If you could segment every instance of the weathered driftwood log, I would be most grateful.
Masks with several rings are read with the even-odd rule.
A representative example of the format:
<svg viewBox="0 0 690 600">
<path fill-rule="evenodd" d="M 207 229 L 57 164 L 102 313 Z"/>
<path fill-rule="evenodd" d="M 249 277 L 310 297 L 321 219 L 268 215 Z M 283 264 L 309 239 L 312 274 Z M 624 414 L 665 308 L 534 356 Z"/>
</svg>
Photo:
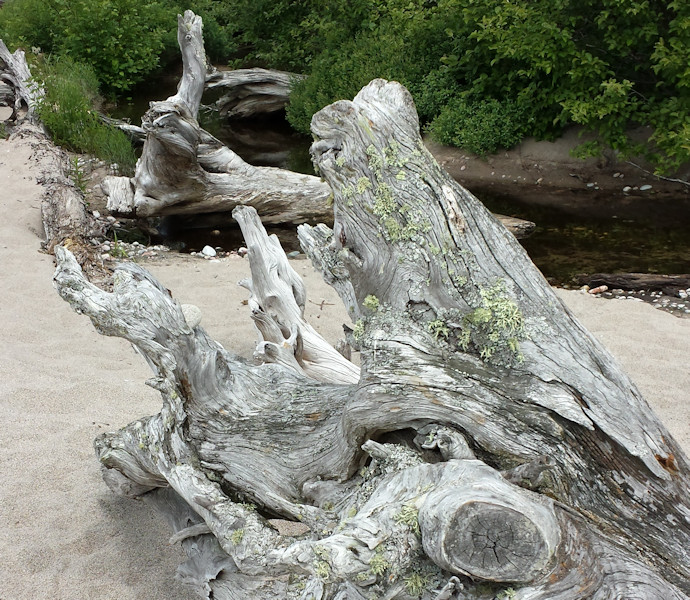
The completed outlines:
<svg viewBox="0 0 690 600">
<path fill-rule="evenodd" d="M 10 53 L 4 42 L 0 38 L 0 59 L 5 63 L 5 68 L 0 70 L 0 79 L 8 83 L 14 91 L 14 112 L 11 118 L 14 120 L 22 111 L 29 114 L 33 113 L 37 102 L 43 95 L 43 91 L 41 87 L 31 83 L 31 74 L 26 61 L 24 50 L 18 49 L 13 53 Z"/>
<path fill-rule="evenodd" d="M 281 71 L 257 68 L 226 71 L 216 71 L 207 77 L 206 82 L 207 89 L 214 90 L 223 90 L 224 94 L 215 102 L 215 106 L 223 116 L 244 118 L 262 114 L 273 113 L 283 110 L 288 102 L 291 89 L 295 82 L 304 79 L 303 75 Z"/>
<path fill-rule="evenodd" d="M 204 88 L 204 75 L 206 71 L 201 18 L 188 11 L 178 18 L 178 37 L 183 59 L 183 77 L 178 93 L 165 101 L 153 103 L 143 118 L 142 127 L 147 136 L 134 178 L 109 178 L 103 189 L 108 196 L 108 209 L 115 213 L 142 217 L 153 216 L 231 212 L 236 206 L 247 205 L 255 207 L 265 223 L 304 223 L 333 222 L 331 188 L 319 178 L 272 167 L 255 167 L 250 165 L 209 133 L 200 128 L 196 118 Z M 535 225 L 527 222 L 500 217 L 519 238 L 528 235 Z"/>
<path fill-rule="evenodd" d="M 204 88 L 206 70 L 201 18 L 187 10 L 178 20 L 178 40 L 182 53 L 184 67 L 182 81 L 176 95 L 164 101 L 153 103 L 143 119 L 142 126 L 147 135 L 134 178 L 123 185 L 110 185 L 118 193 L 110 195 L 108 207 L 115 212 L 143 216 L 231 211 L 237 205 L 254 205 L 267 223 L 291 223 L 316 222 L 329 218 L 330 208 L 327 201 L 331 189 L 317 178 L 275 168 L 251 166 L 212 136 L 200 128 L 196 118 Z"/>
<path fill-rule="evenodd" d="M 88 242 L 88 237 L 103 233 L 94 219 L 87 211 L 83 195 L 72 179 L 72 172 L 67 154 L 51 142 L 42 126 L 32 116 L 37 101 L 43 96 L 43 90 L 36 84 L 31 83 L 31 74 L 23 51 L 17 50 L 11 55 L 0 39 L 0 58 L 6 63 L 0 77 L 8 82 L 15 100 L 13 118 L 19 122 L 11 137 L 31 139 L 33 153 L 40 158 L 44 166 L 40 181 L 44 188 L 41 204 L 41 213 L 45 237 L 42 248 L 51 254 L 58 244 L 67 247 L 76 256 L 79 263 L 91 277 L 100 277 L 104 271 L 103 265 L 95 246 Z"/>
<path fill-rule="evenodd" d="M 102 114 L 99 114 L 100 119 L 106 124 L 121 130 L 126 134 L 135 145 L 142 145 L 146 138 L 146 132 L 140 127 L 132 124 L 127 120 L 113 118 Z"/>
<path fill-rule="evenodd" d="M 302 226 L 299 233 L 305 249 L 340 294 L 355 322 L 348 339 L 361 350 L 361 372 L 347 384 L 309 375 L 299 306 L 304 295 L 248 207 L 235 213 L 252 243 L 252 309 L 269 343 L 286 347 L 262 355 L 277 364 L 249 365 L 209 338 L 190 311 L 186 312 L 142 267 L 123 263 L 115 273 L 112 294 L 88 283 L 67 251 L 58 250 L 57 289 L 74 308 L 90 317 L 100 332 L 130 339 L 155 372 L 149 383 L 162 393 L 162 411 L 95 440 L 107 484 L 116 492 L 131 496 L 149 496 L 165 510 L 192 558 L 183 571 L 212 598 L 412 599 L 437 600 L 506 597 L 547 600 L 690 597 L 690 482 L 687 458 L 607 351 L 570 315 L 512 236 L 475 199 L 444 172 L 423 147 L 412 99 L 402 86 L 377 79 L 352 100 L 335 103 L 314 115 L 312 156 L 334 192 L 335 228 Z M 298 540 L 278 533 L 266 519 L 269 515 L 307 523 L 312 533 Z"/>
</svg>

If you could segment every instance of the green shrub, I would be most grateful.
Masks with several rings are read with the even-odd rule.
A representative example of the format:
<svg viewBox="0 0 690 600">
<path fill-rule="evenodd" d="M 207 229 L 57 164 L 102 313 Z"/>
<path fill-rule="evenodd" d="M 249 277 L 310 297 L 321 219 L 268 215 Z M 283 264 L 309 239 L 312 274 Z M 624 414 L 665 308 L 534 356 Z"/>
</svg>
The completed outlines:
<svg viewBox="0 0 690 600">
<path fill-rule="evenodd" d="M 20 46 L 29 51 L 33 47 L 39 47 L 46 52 L 52 52 L 54 48 L 55 24 L 55 12 L 50 0 L 7 0 L 0 9 L 0 37 L 11 50 Z"/>
<path fill-rule="evenodd" d="M 413 93 L 422 88 L 425 75 L 436 63 L 434 59 L 439 48 L 429 48 L 425 43 L 426 15 L 421 9 L 426 4 L 425 0 L 406 1 L 392 0 L 374 3 L 363 0 L 354 4 L 340 3 L 342 12 L 352 12 L 341 16 L 346 24 L 342 30 L 332 31 L 330 26 L 321 22 L 319 32 L 325 48 L 310 60 L 310 74 L 307 79 L 296 84 L 291 94 L 287 115 L 289 122 L 298 130 L 308 132 L 311 116 L 326 105 L 340 99 L 353 97 L 359 90 L 373 79 L 380 78 L 399 81 Z M 339 13 L 334 7 L 331 12 L 334 19 Z M 343 30 L 351 33 L 343 39 Z"/>
<path fill-rule="evenodd" d="M 433 122 L 431 130 L 448 142 L 488 150 L 513 143 L 517 134 L 551 139 L 561 134 L 565 127 L 576 123 L 598 134 L 598 143 L 582 151 L 610 147 L 624 155 L 643 151 L 661 171 L 672 171 L 690 158 L 690 3 L 679 0 L 477 0 L 385 0 L 344 3 L 340 13 L 331 0 L 320 3 L 278 0 L 267 18 L 263 12 L 253 12 L 250 0 L 245 2 L 241 33 L 257 52 L 249 55 L 273 66 L 290 62 L 308 73 L 310 78 L 296 86 L 287 113 L 292 124 L 306 131 L 312 113 L 338 98 L 351 98 L 370 78 L 381 77 L 396 79 L 410 88 L 423 122 Z M 628 131 L 641 125 L 650 125 L 655 132 L 643 147 L 629 140 Z M 341 36 L 334 34 L 333 19 L 344 18 Z M 502 115 L 509 119 L 494 134 L 490 127 Z M 484 143 L 474 138 L 488 134 L 493 138 Z M 479 127 L 474 137 L 468 130 Z M 456 117 L 463 125 L 452 125 Z"/>
<path fill-rule="evenodd" d="M 118 94 L 130 89 L 158 67 L 160 56 L 167 47 L 177 47 L 175 34 L 177 5 L 171 2 L 152 0 L 8 0 L 0 10 L 0 34 L 9 46 L 39 47 L 46 53 L 70 56 L 76 61 L 88 64 L 93 68 L 104 92 Z"/>
<path fill-rule="evenodd" d="M 88 153 L 109 163 L 117 163 L 122 173 L 131 173 L 136 162 L 136 156 L 129 140 L 124 133 L 102 122 L 97 112 L 93 111 L 93 104 L 97 97 L 98 81 L 92 68 L 87 65 L 75 62 L 68 57 L 43 60 L 35 65 L 36 78 L 45 91 L 45 95 L 39 103 L 37 109 L 37 114 L 48 130 L 55 143 L 77 152 Z"/>
<path fill-rule="evenodd" d="M 508 149 L 519 143 L 526 134 L 525 111 L 519 108 L 515 102 L 500 102 L 496 100 L 486 100 L 470 102 L 461 97 L 451 100 L 429 126 L 429 130 L 433 138 L 444 144 L 460 147 L 481 156 L 492 153 L 503 148 Z"/>
</svg>

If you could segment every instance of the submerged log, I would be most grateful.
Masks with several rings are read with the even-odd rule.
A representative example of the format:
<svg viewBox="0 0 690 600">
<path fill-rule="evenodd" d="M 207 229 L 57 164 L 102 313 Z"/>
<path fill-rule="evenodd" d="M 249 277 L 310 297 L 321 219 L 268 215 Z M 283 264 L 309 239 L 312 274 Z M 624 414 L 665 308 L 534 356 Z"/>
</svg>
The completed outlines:
<svg viewBox="0 0 690 600">
<path fill-rule="evenodd" d="M 282 71 L 257 68 L 226 71 L 216 71 L 207 77 L 206 84 L 207 89 L 214 90 L 223 90 L 223 94 L 214 104 L 220 114 L 229 118 L 243 118 L 282 111 L 288 103 L 291 89 L 294 83 L 305 78 L 306 76 Z"/>
<path fill-rule="evenodd" d="M 101 333 L 128 338 L 147 360 L 155 376 L 148 382 L 162 393 L 162 411 L 95 440 L 106 482 L 118 494 L 159 498 L 164 488 L 170 501 L 156 501 L 177 529 L 175 539 L 192 548 L 184 571 L 210 599 L 312 598 L 319 600 L 384 598 L 406 600 L 490 599 L 510 593 L 519 599 L 687 599 L 690 589 L 690 472 L 685 455 L 611 356 L 569 313 L 516 241 L 475 198 L 445 173 L 423 146 L 412 98 L 399 84 L 375 80 L 350 101 L 337 102 L 314 115 L 312 156 L 334 192 L 334 228 L 300 226 L 301 244 L 342 298 L 354 322 L 347 339 L 361 353 L 361 370 L 351 367 L 345 380 L 343 359 L 327 360 L 338 367 L 316 374 L 306 360 L 307 332 L 300 319 L 304 293 L 249 206 L 234 211 L 247 238 L 252 239 L 252 311 L 271 349 L 259 354 L 268 364 L 253 366 L 219 346 L 146 270 L 134 264 L 119 265 L 111 294 L 88 282 L 67 251 L 59 249 L 55 281 L 59 292 L 77 311 L 88 315 Z M 310 534 L 297 540 L 273 529 L 268 516 L 306 523 Z"/>
<path fill-rule="evenodd" d="M 612 274 L 598 273 L 596 274 L 578 276 L 577 280 L 579 284 L 595 288 L 602 286 L 606 286 L 611 289 L 622 289 L 628 291 L 661 291 L 665 294 L 676 297 L 680 291 L 690 289 L 690 274 L 668 275 L 637 273 L 616 273 Z"/>
</svg>

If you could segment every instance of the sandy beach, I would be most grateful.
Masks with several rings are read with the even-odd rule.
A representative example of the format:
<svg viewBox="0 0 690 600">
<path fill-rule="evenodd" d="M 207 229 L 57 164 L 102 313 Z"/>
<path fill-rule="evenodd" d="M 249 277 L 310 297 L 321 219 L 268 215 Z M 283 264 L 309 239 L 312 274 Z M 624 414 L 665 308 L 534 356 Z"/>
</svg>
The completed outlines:
<svg viewBox="0 0 690 600">
<path fill-rule="evenodd" d="M 0 207 L 3 217 L 0 227 L 0 280 L 3 286 L 0 307 L 0 409 L 4 425 L 0 431 L 0 494 L 1 550 L 0 600 L 180 599 L 195 598 L 193 592 L 174 580 L 175 568 L 185 558 L 180 548 L 168 545 L 168 526 L 143 503 L 114 496 L 102 481 L 91 443 L 96 435 L 160 410 L 158 393 L 143 384 L 150 375 L 143 361 L 124 340 L 99 336 L 87 318 L 74 313 L 52 287 L 53 257 L 40 252 L 41 232 L 39 168 L 26 141 L 0 141 Z M 559 296 L 590 331 L 613 353 L 686 452 L 690 452 L 690 371 L 687 366 L 690 353 L 690 319 L 680 319 L 641 302 L 596 298 L 580 292 L 559 290 Z M 236 284 L 249 273 L 247 260 L 234 256 L 214 261 L 171 254 L 156 262 L 144 263 L 181 303 L 196 304 L 203 312 L 202 326 L 221 344 L 240 355 L 251 356 L 256 336 L 244 301 L 249 293 Z M 334 291 L 324 283 L 306 259 L 291 263 L 305 280 L 309 296 L 307 319 L 328 341 L 335 342 L 347 317 Z"/>
</svg>

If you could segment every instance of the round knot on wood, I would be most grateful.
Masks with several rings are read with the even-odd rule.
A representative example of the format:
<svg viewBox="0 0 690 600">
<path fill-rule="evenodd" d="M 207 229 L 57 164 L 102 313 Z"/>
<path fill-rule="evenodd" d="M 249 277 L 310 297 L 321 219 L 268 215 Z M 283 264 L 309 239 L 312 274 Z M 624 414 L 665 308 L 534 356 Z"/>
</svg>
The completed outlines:
<svg viewBox="0 0 690 600">
<path fill-rule="evenodd" d="M 531 520 L 514 510 L 477 502 L 465 504 L 453 515 L 450 528 L 444 540 L 444 553 L 464 567 L 471 575 L 488 579 L 497 579 L 497 574 L 502 580 L 513 581 L 521 579 L 531 568 L 535 561 L 539 559 L 543 549 L 543 544 L 539 530 Z"/>
<path fill-rule="evenodd" d="M 451 572 L 489 581 L 526 583 L 534 580 L 549 564 L 560 539 L 559 529 L 552 510 L 520 494 L 508 499 L 497 494 L 499 490 L 463 488 L 458 487 L 439 490 L 429 495 L 419 512 L 419 521 L 424 549 L 436 564 Z"/>
</svg>

